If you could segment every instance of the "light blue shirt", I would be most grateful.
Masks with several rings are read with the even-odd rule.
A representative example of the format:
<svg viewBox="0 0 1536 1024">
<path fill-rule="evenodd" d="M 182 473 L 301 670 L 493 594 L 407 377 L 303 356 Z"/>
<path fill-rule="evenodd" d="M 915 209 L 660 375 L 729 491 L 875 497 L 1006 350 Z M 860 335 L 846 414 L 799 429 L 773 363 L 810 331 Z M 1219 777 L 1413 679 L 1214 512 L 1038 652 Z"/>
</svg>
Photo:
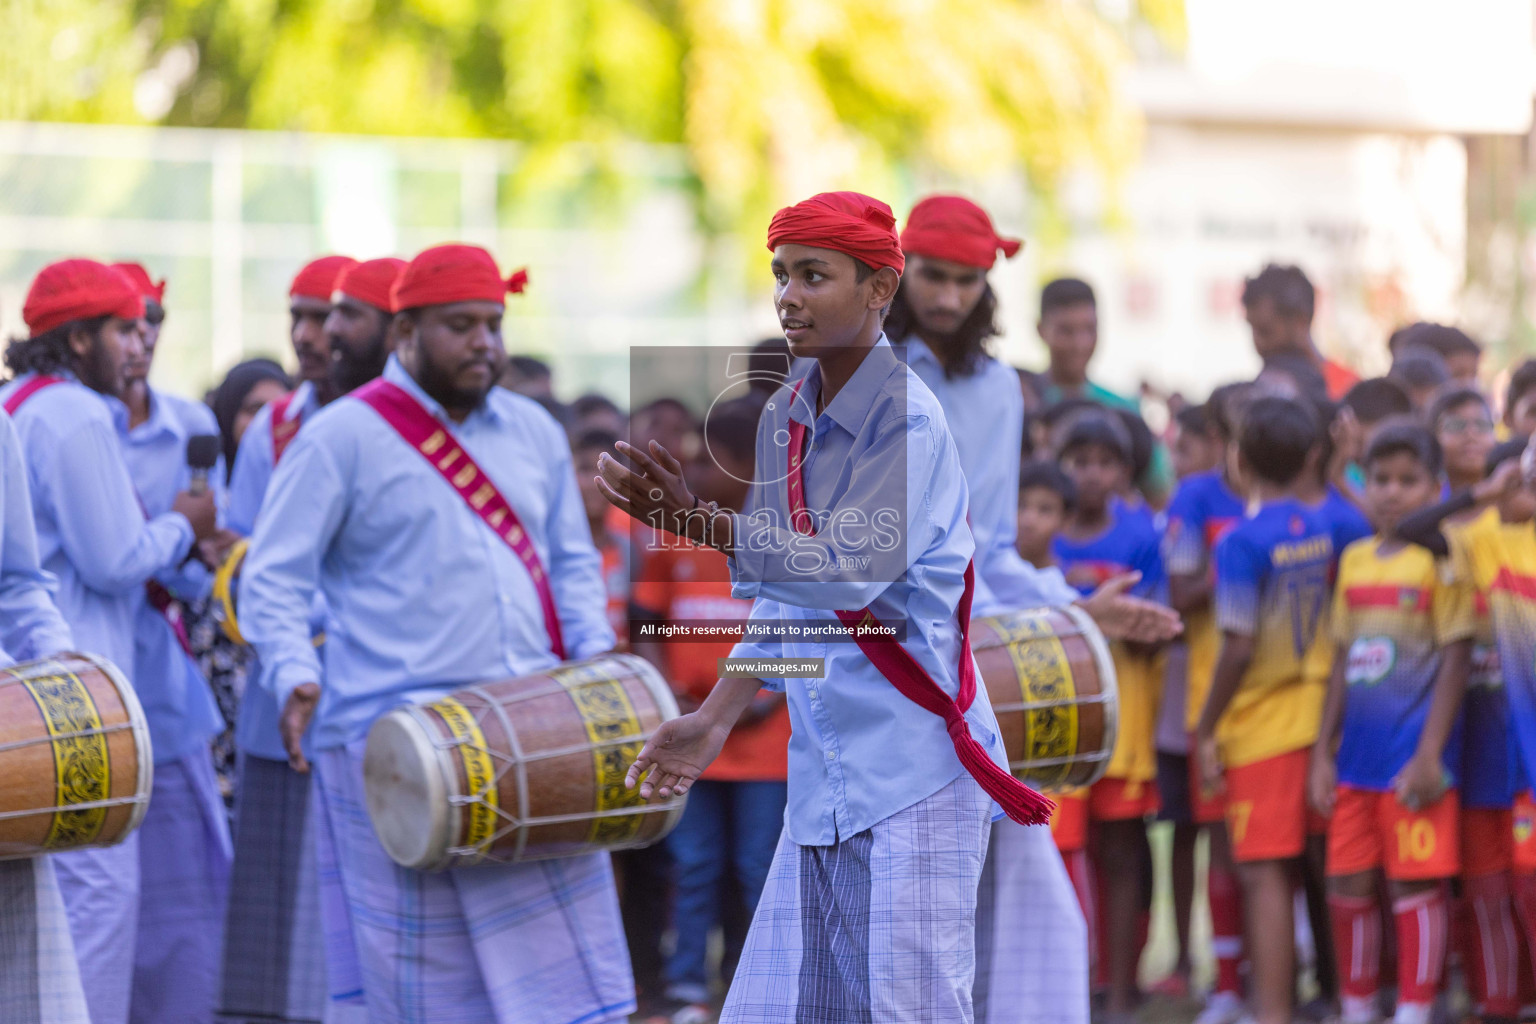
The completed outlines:
<svg viewBox="0 0 1536 1024">
<path fill-rule="evenodd" d="M 937 399 L 882 338 L 819 417 L 814 414 L 820 390 L 820 366 L 803 360 L 770 402 L 758 427 L 756 475 L 745 512 L 735 516 L 735 552 L 730 561 L 733 596 L 755 599 L 751 618 L 806 629 L 839 625 L 834 611 L 870 608 L 881 623 L 907 630 L 902 645 L 948 694 L 957 694 L 960 645 L 957 611 L 974 545 L 965 521 L 968 494 L 958 455 Z M 791 719 L 786 822 L 791 840 L 802 845 L 831 845 L 857 834 L 942 789 L 964 772 L 942 719 L 904 697 L 873 665 L 854 642 L 785 639 L 776 642 L 750 639 L 734 648 L 733 657 L 825 658 L 825 679 L 784 679 Z M 789 527 L 787 422 L 790 417 L 807 425 L 811 437 L 803 468 L 806 502 L 820 524 L 814 537 L 797 534 Z M 973 735 L 1002 766 L 1006 760 L 986 691 L 981 686 L 966 716 Z M 803 379 L 798 399 L 790 401 L 791 387 Z"/>
<path fill-rule="evenodd" d="M 40 567 L 25 461 L 11 417 L 0 411 L 0 529 L 0 642 L 0 665 L 49 657 L 75 648 L 70 632 L 52 599 L 55 580 Z"/>
<path fill-rule="evenodd" d="M 973 604 L 974 618 L 1022 608 L 1046 606 L 1063 607 L 1079 599 L 1076 590 L 1066 583 L 1059 569 L 1036 570 L 1016 550 L 1018 497 L 1024 409 L 1016 371 L 989 356 L 983 356 L 974 374 L 947 378 L 938 357 L 914 334 L 898 350 L 939 401 L 954 440 L 970 495 L 969 524 L 976 543 L 977 590 Z"/>
<path fill-rule="evenodd" d="M 191 754 L 223 730 L 224 722 L 209 685 L 195 661 L 186 653 L 163 615 L 141 596 L 135 614 L 135 685 L 148 722 L 156 764 L 171 763 Z M 190 488 L 191 472 L 186 461 L 187 438 L 200 434 L 218 435 L 217 422 L 208 406 L 149 389 L 150 417 L 129 430 L 127 407 L 115 399 L 107 400 L 123 438 L 125 461 L 143 506 L 151 516 L 168 512 L 178 492 Z M 174 596 L 189 602 L 205 597 L 211 588 L 212 575 L 202 563 L 192 559 L 177 571 L 158 574 L 158 579 Z M 223 459 L 209 472 L 209 484 L 220 507 L 224 505 Z"/>
<path fill-rule="evenodd" d="M 555 665 L 533 581 L 511 548 L 487 526 L 431 464 L 365 403 L 346 396 L 329 405 L 301 430 L 278 466 L 257 523 L 241 584 L 241 626 L 268 670 L 263 676 L 280 707 L 299 684 L 323 681 L 322 700 L 312 731 L 314 747 L 327 750 L 362 737 L 378 715 L 402 701 L 444 693 L 470 683 L 525 674 Z M 569 657 L 575 661 L 610 650 L 616 640 L 606 620 L 601 560 L 592 542 L 564 431 L 536 402 L 496 387 L 463 424 L 454 424 L 392 357 L 383 376 L 418 400 L 493 481 L 517 513 L 549 576 Z M 317 589 L 327 601 L 326 642 L 319 652 L 312 644 L 308 609 Z"/>
<path fill-rule="evenodd" d="M 41 566 L 59 580 L 55 600 L 80 649 L 106 657 L 131 678 L 134 672 L 134 621 L 147 579 L 181 564 L 195 539 L 190 523 L 179 513 L 169 512 L 145 520 L 124 460 L 122 443 L 107 403 L 99 394 L 71 379 L 35 392 L 16 413 L 14 421 L 26 462 Z M 28 374 L 0 388 L 0 403 L 33 376 Z"/>
<path fill-rule="evenodd" d="M 275 467 L 271 425 L 275 403 L 268 403 L 253 417 L 240 441 L 229 485 L 228 527 L 247 538 L 252 534 Z M 269 689 L 259 684 L 263 669 L 259 659 L 253 658 L 247 665 L 247 685 L 242 695 L 236 726 L 236 745 L 242 753 L 279 761 L 287 761 L 279 730 L 279 709 Z M 312 384 L 306 380 L 295 390 L 286 410 L 286 420 L 307 423 L 321 408 Z M 317 598 L 311 623 L 317 633 L 323 627 L 323 603 Z"/>
</svg>

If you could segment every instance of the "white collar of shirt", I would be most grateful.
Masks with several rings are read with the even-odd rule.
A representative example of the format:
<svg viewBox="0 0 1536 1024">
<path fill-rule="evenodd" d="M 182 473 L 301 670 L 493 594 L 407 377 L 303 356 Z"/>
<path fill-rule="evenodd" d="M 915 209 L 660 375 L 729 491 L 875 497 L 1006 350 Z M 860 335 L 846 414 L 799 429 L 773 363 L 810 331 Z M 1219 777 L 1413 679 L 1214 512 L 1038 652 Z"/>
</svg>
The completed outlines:
<svg viewBox="0 0 1536 1024">
<path fill-rule="evenodd" d="M 174 428 L 170 420 L 171 411 L 168 403 L 163 401 L 154 388 L 146 385 L 149 407 L 149 417 L 136 427 L 129 427 L 129 414 L 126 404 L 114 397 L 107 402 L 121 432 L 138 440 L 146 439 L 162 433 L 175 433 Z"/>
<path fill-rule="evenodd" d="M 284 411 L 284 422 L 290 421 L 300 416 L 316 411 L 319 407 L 312 382 L 305 379 L 299 383 Z"/>
<path fill-rule="evenodd" d="M 461 426 L 452 421 L 441 405 L 427 394 L 392 353 L 387 362 L 382 376 L 384 380 L 403 389 L 436 419 L 451 428 Z M 503 422 L 503 417 L 495 402 L 497 385 L 493 385 L 485 400 L 471 413 L 466 423 L 480 416 L 487 416 L 493 423 Z"/>
<path fill-rule="evenodd" d="M 889 342 L 883 333 L 841 390 L 832 398 L 816 421 L 819 426 L 823 417 L 837 424 L 853 435 L 857 435 L 873 406 L 877 393 L 899 363 Z M 809 426 L 808 415 L 812 414 L 821 388 L 821 371 L 819 362 L 812 360 L 810 368 L 803 379 L 809 388 L 802 396 L 807 401 L 791 403 L 789 417 Z"/>
</svg>

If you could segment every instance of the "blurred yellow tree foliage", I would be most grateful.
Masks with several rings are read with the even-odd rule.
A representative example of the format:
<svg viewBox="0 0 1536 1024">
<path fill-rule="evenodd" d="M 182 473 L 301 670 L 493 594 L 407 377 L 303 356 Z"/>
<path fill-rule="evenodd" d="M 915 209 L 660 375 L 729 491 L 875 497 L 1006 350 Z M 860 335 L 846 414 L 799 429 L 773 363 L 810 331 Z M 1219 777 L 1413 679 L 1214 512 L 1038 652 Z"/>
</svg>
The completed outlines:
<svg viewBox="0 0 1536 1024">
<path fill-rule="evenodd" d="M 1139 136 L 1139 120 L 1115 87 L 1127 54 L 1121 33 L 1086 3 L 1069 0 L 6 0 L 0 14 L 0 118 L 132 122 L 330 132 L 504 137 L 542 146 L 581 142 L 601 147 L 632 141 L 681 145 L 700 189 L 703 220 L 721 228 L 788 198 L 904 168 L 964 178 L 1020 166 L 1033 187 L 1046 192 L 1071 164 L 1092 163 L 1113 175 L 1132 159 Z M 1140 0 L 1140 14 L 1162 32 L 1182 27 L 1181 0 Z"/>
</svg>

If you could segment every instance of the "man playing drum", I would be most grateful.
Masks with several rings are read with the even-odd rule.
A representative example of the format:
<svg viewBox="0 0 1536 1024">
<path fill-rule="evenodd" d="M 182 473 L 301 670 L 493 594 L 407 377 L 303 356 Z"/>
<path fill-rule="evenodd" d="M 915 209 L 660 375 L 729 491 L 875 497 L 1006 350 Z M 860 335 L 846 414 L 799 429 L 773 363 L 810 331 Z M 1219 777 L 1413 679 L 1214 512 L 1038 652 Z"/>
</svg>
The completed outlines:
<svg viewBox="0 0 1536 1024">
<path fill-rule="evenodd" d="M 241 756 L 234 839 L 235 854 L 226 920 L 220 1005 L 221 1017 L 242 1022 L 250 1015 L 276 1021 L 311 1021 L 321 1016 L 326 996 L 310 810 L 310 780 L 290 769 L 277 725 L 279 709 L 270 693 L 259 684 L 260 662 L 252 659 L 239 714 L 237 741 Z M 389 258 L 359 263 L 344 256 L 323 256 L 302 267 L 290 285 L 290 338 L 304 378 L 296 390 L 260 410 L 242 437 L 231 480 L 228 520 L 232 532 L 250 536 L 275 467 L 302 426 L 328 402 L 381 371 L 391 315 L 390 291 L 403 263 Z M 347 311 L 339 342 L 327 329 L 342 307 Z M 317 603 L 311 623 L 319 628 L 324 603 Z M 339 360 L 336 353 L 360 351 L 364 358 Z"/>
<path fill-rule="evenodd" d="M 611 649 L 603 586 L 563 431 L 536 402 L 493 386 L 506 360 L 501 334 L 505 294 L 523 289 L 524 274 L 503 280 L 488 252 L 470 245 L 429 248 L 411 261 L 394 288 L 396 351 L 381 378 L 333 404 L 298 436 L 278 466 L 253 538 L 241 592 L 242 626 L 266 667 L 263 678 L 283 706 L 282 734 L 293 767 L 308 770 L 302 739 L 308 728 L 313 749 L 328 976 L 334 1001 L 365 1006 L 370 1022 L 484 1021 L 499 1024 L 623 1021 L 636 1005 L 608 856 L 604 852 L 518 865 L 484 865 L 428 874 L 399 867 L 386 855 L 363 808 L 363 740 L 374 719 L 404 701 L 440 697 L 465 684 L 533 672 Z M 309 604 L 317 590 L 327 601 L 324 671 L 310 635 Z"/>
<path fill-rule="evenodd" d="M 0 943 L 0 1020 L 34 1021 L 38 1024 L 90 1024 L 68 922 L 50 856 L 0 861 L 0 921 L 5 922 L 6 941 Z M 49 581 L 40 568 L 25 462 L 9 415 L 0 414 L 0 553 L 0 664 L 51 657 L 73 649 L 71 635 L 49 594 Z"/>
<path fill-rule="evenodd" d="M 965 479 L 942 409 L 931 391 L 895 355 L 881 328 L 904 264 L 889 206 L 858 193 L 828 193 L 778 212 L 768 229 L 778 313 L 792 354 L 803 357 L 769 405 L 759 426 L 756 476 L 746 514 L 729 515 L 696 502 L 674 457 L 654 442 L 647 453 L 621 443 L 640 475 L 604 456 L 599 478 L 611 502 L 645 522 L 655 519 L 729 555 L 734 596 L 755 599 L 752 622 L 778 626 L 781 637 L 739 644 L 736 655 L 825 659 L 814 679 L 781 669 L 793 721 L 786 825 L 721 1020 L 733 1024 L 914 1019 L 931 1024 L 972 1021 L 976 897 L 995 801 L 1021 825 L 1046 822 L 1051 804 L 1009 775 L 995 717 L 977 683 L 968 638 L 974 576 Z M 731 725 L 761 686 L 758 678 L 722 678 L 698 712 L 662 725 L 629 772 L 645 797 L 685 791 L 718 753 Z M 839 625 L 860 629 L 859 642 L 807 640 Z"/>
<path fill-rule="evenodd" d="M 934 393 L 949 425 L 969 491 L 968 523 L 976 540 L 976 592 L 972 612 L 976 618 L 1019 609 L 1080 603 L 1108 635 L 1162 641 L 1177 632 L 1177 617 L 1161 606 L 1124 594 L 1134 579 L 1113 580 L 1085 600 L 1053 569 L 1042 572 L 1025 563 L 1015 548 L 1019 470 L 1024 411 L 1016 373 L 989 354 L 986 343 L 995 335 L 996 298 L 987 278 L 999 251 L 1011 258 L 1023 243 L 998 236 L 986 211 L 959 196 L 934 195 L 914 205 L 900 239 L 908 263 L 885 328 L 912 369 Z M 1009 820 L 995 822 L 978 900 L 976 1018 L 984 1024 L 1015 1024 L 1026 1021 L 1087 1024 L 1089 1011 L 1087 935 L 1076 896 L 1047 829 L 1026 829 Z"/>
<path fill-rule="evenodd" d="M 196 541 L 215 532 L 216 510 L 212 492 L 175 494 L 167 511 L 150 519 L 142 509 L 125 463 L 119 433 L 107 401 L 121 394 L 129 361 L 142 357 L 138 323 L 144 308 L 138 289 L 120 272 L 91 260 L 71 259 L 43 268 L 29 290 L 23 313 L 31 337 L 10 342 L 4 360 L 16 378 L 0 390 L 0 399 L 14 420 L 26 462 L 42 567 L 59 579 L 55 600 L 80 650 L 101 655 L 130 675 L 135 665 L 135 620 L 150 580 L 181 565 Z M 120 1024 L 128 1020 L 140 897 L 139 838 L 136 833 L 112 848 L 74 850 L 54 857 L 79 959 L 91 966 L 83 978 L 91 1019 L 98 1024 Z"/>
</svg>

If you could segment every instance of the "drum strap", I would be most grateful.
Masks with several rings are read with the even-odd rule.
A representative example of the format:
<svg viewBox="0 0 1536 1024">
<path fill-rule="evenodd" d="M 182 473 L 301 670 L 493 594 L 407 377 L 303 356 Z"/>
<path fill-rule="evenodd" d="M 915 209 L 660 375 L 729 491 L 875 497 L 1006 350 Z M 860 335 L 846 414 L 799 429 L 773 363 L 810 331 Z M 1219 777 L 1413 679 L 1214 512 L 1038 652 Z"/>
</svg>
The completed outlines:
<svg viewBox="0 0 1536 1024">
<path fill-rule="evenodd" d="M 1012 820 L 1024 825 L 1046 824 L 1055 804 L 997 765 L 973 736 L 964 715 L 975 699 L 977 686 L 969 636 L 970 614 L 974 588 L 974 562 L 968 562 L 964 575 L 964 586 L 958 609 L 961 642 L 958 698 L 951 698 L 889 631 L 881 629 L 871 609 L 835 611 L 838 618 L 853 633 L 856 643 L 873 665 L 903 696 L 945 720 L 956 754 L 967 771 Z M 802 465 L 807 434 L 805 425 L 791 417 L 788 422 L 790 460 L 787 481 L 790 522 L 797 533 L 814 535 L 814 521 L 805 503 Z M 801 381 L 795 385 L 794 396 L 798 396 Z"/>
<path fill-rule="evenodd" d="M 303 418 L 302 412 L 290 420 L 288 414 L 297 391 L 292 391 L 272 403 L 271 420 L 271 435 L 273 451 L 273 462 L 274 468 L 301 427 Z"/>
<path fill-rule="evenodd" d="M 512 506 L 464 449 L 453 441 L 444 427 L 405 390 L 379 377 L 351 393 L 372 408 L 450 485 L 468 507 L 510 548 L 528 572 L 537 591 L 552 652 L 563 662 L 567 657 L 550 581 L 530 538 Z"/>
<path fill-rule="evenodd" d="M 183 651 L 190 657 L 194 656 L 180 608 L 170 593 L 157 580 L 151 579 L 145 582 L 146 598 L 150 604 L 167 622 Z M 6 414 L 14 416 L 25 402 L 43 389 L 64 382 L 62 378 L 39 374 L 17 389 L 4 403 Z M 150 517 L 136 490 L 135 496 L 146 522 Z"/>
</svg>

